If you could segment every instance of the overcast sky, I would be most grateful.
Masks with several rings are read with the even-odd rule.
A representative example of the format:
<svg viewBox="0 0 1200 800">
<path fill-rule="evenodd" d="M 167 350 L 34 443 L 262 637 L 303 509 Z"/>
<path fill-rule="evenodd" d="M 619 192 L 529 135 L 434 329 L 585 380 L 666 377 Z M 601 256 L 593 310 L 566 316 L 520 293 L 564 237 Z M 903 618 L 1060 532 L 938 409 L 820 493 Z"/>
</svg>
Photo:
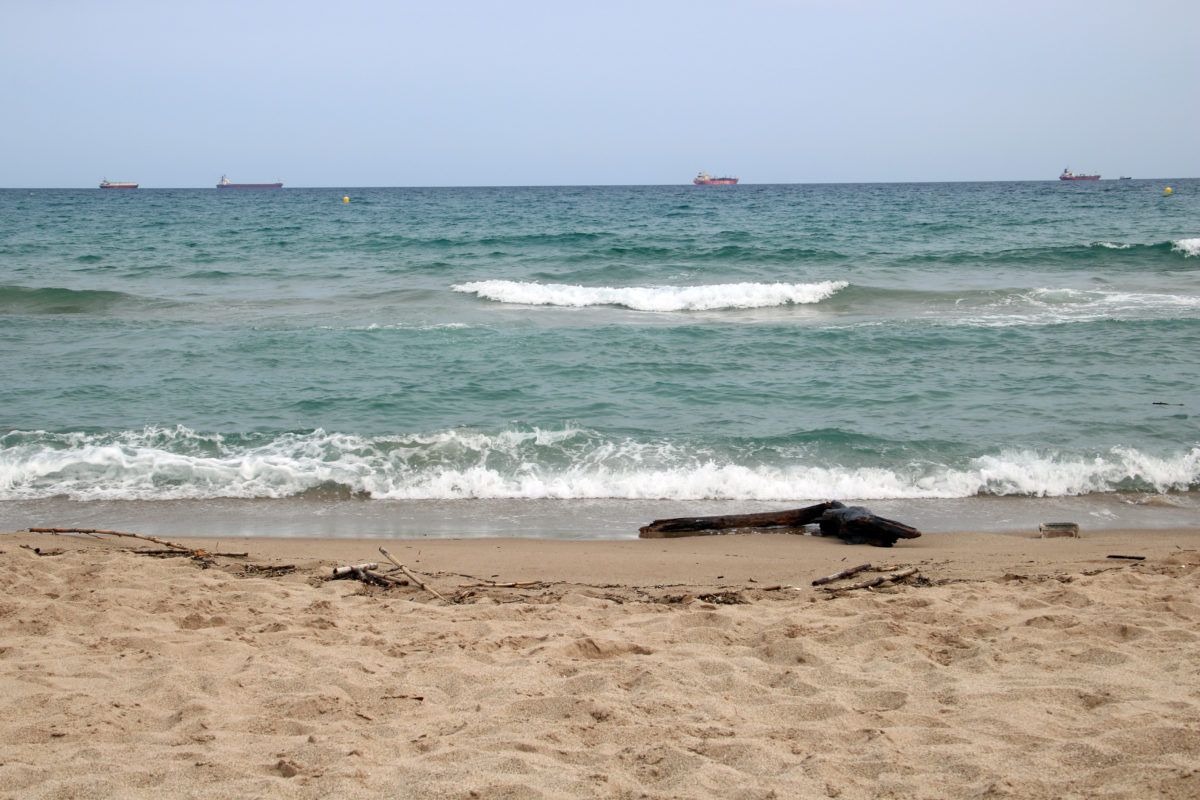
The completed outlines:
<svg viewBox="0 0 1200 800">
<path fill-rule="evenodd" d="M 137 180 L 145 187 L 212 186 L 223 173 L 236 181 L 283 180 L 287 186 L 409 186 L 687 183 L 699 170 L 737 175 L 746 183 L 1054 179 L 1063 168 L 1148 178 L 1200 176 L 1200 0 L 660 0 L 442 0 L 233 0 L 0 0 L 0 187 L 95 186 L 101 178 Z"/>
</svg>

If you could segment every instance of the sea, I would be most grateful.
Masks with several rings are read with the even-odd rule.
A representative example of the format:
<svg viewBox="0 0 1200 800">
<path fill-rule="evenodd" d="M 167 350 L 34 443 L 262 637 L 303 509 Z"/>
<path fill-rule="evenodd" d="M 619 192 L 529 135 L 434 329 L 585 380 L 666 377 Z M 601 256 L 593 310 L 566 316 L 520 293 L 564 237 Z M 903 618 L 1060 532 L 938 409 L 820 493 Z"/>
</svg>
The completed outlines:
<svg viewBox="0 0 1200 800">
<path fill-rule="evenodd" d="M 1200 527 L 1200 179 L 807 185 L 67 190 L 0 189 L 0 531 L 34 527 L 95 528 L 171 536 L 627 539 L 655 518 L 782 510 L 834 499 L 933 533 L 960 530 L 1035 533 L 1040 522 L 1072 521 L 1087 529 Z"/>
</svg>

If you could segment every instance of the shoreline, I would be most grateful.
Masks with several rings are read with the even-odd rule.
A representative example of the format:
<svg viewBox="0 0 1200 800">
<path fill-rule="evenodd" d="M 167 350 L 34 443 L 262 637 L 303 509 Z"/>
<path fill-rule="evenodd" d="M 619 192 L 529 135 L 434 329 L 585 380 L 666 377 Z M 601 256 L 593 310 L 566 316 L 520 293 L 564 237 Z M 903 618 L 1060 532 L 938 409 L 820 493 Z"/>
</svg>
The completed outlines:
<svg viewBox="0 0 1200 800">
<path fill-rule="evenodd" d="M 927 579 L 946 581 L 982 581 L 1014 574 L 1068 574 L 1166 560 L 1185 552 L 1200 552 L 1199 527 L 1155 530 L 1118 529 L 1082 532 L 1079 537 L 1042 537 L 1022 532 L 958 531 L 923 535 L 888 548 L 847 544 L 835 537 L 781 533 L 735 533 L 662 539 L 576 540 L 530 538 L 464 538 L 180 537 L 178 544 L 212 553 L 245 553 L 245 559 L 217 559 L 230 568 L 244 562 L 268 566 L 289 565 L 316 578 L 325 579 L 333 566 L 371 562 L 390 567 L 380 548 L 418 572 L 452 581 L 455 576 L 481 581 L 520 582 L 631 587 L 680 586 L 704 590 L 743 588 L 749 592 L 765 586 L 803 590 L 811 588 L 811 581 L 857 564 L 917 566 Z M 153 543 L 137 539 L 61 533 L 0 532 L 0 545 L 80 552 L 158 549 Z"/>
<path fill-rule="evenodd" d="M 494 499 L 389 501 L 354 498 L 291 497 L 282 499 L 120 500 L 75 501 L 62 498 L 0 501 L 0 530 L 18 530 L 33 527 L 71 527 L 125 530 L 163 537 L 361 538 L 365 539 L 528 538 L 551 540 L 636 540 L 639 528 L 657 519 L 761 512 L 812 505 L 825 498 L 775 501 L 728 500 Z M 906 523 L 931 536 L 960 530 L 1036 533 L 1041 522 L 1075 521 L 1084 532 L 1140 528 L 1157 530 L 1192 527 L 1200 517 L 1200 494 L 1192 492 L 1163 495 L 1135 493 L 1041 498 L 1019 497 L 980 497 L 953 499 L 843 500 L 846 505 L 862 505 L 878 515 Z"/>
</svg>

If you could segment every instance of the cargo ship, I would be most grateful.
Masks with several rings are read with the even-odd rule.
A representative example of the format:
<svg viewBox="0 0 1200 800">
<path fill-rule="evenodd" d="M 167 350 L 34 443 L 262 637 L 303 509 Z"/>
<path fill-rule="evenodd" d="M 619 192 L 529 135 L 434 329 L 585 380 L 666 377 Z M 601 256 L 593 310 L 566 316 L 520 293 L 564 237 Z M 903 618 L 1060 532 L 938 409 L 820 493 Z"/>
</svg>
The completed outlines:
<svg viewBox="0 0 1200 800">
<path fill-rule="evenodd" d="M 105 189 L 137 189 L 139 184 L 135 182 L 125 181 L 110 181 L 107 179 L 103 179 L 98 188 Z"/>
<path fill-rule="evenodd" d="M 1088 180 L 1099 180 L 1101 176 L 1099 174 L 1089 175 L 1083 174 L 1077 175 L 1067 168 L 1063 170 L 1059 177 L 1059 180 L 1073 181 Z"/>
<path fill-rule="evenodd" d="M 253 189 L 260 188 L 282 188 L 282 182 L 268 183 L 233 183 L 227 177 L 223 175 L 218 183 L 215 187 L 220 189 L 229 188 Z"/>
<path fill-rule="evenodd" d="M 697 185 L 733 185 L 737 184 L 739 179 L 735 177 L 714 177 L 702 171 L 692 182 Z"/>
</svg>

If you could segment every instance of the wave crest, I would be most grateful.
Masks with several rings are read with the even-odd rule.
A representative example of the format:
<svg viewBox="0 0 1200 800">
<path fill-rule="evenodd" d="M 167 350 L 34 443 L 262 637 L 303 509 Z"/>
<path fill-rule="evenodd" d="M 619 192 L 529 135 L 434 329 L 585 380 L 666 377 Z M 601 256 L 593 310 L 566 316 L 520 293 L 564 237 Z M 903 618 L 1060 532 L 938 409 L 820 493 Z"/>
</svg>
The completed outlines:
<svg viewBox="0 0 1200 800">
<path fill-rule="evenodd" d="M 1179 240 L 1172 241 L 1172 250 L 1183 253 L 1185 257 L 1200 257 L 1200 238 L 1188 238 Z"/>
<path fill-rule="evenodd" d="M 845 281 L 826 281 L 814 283 L 738 283 L 705 285 L 686 287 L 593 287 L 498 280 L 491 280 L 456 285 L 451 287 L 456 292 L 473 293 L 484 299 L 510 304 L 559 306 L 564 307 L 620 306 L 639 311 L 666 312 L 760 308 L 796 304 L 815 304 L 827 299 L 848 285 Z"/>
</svg>

